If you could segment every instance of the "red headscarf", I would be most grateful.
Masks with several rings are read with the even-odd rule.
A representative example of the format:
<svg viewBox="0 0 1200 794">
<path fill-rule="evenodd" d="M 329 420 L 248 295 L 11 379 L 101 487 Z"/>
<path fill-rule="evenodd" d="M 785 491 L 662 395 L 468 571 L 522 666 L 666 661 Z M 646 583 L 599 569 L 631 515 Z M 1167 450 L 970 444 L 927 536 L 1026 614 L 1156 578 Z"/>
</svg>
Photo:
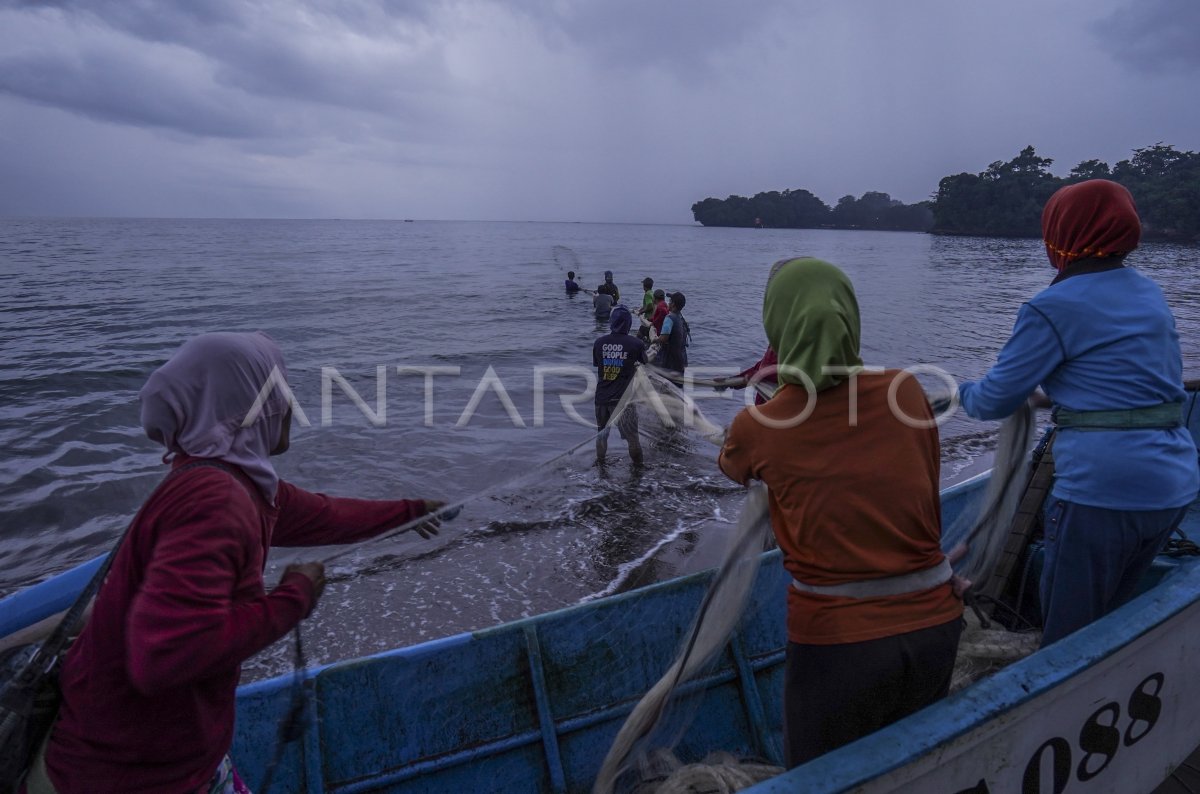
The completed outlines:
<svg viewBox="0 0 1200 794">
<path fill-rule="evenodd" d="M 1109 180 L 1093 179 L 1064 187 L 1055 192 L 1046 204 L 1042 214 L 1043 238 L 1050 261 L 1060 272 L 1075 260 L 1089 258 L 1104 258 L 1128 253 L 1137 247 L 1140 237 L 1141 227 L 1133 197 L 1125 187 Z"/>
</svg>

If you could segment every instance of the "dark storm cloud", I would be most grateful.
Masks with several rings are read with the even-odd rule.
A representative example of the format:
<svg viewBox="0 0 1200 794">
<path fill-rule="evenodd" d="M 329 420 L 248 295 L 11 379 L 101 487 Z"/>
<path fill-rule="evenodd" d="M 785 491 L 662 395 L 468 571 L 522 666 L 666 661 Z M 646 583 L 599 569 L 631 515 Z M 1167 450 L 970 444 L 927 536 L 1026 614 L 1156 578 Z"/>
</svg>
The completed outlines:
<svg viewBox="0 0 1200 794">
<path fill-rule="evenodd" d="M 239 0 L 220 0 L 216 2 L 165 4 L 158 0 L 102 0 L 99 4 L 73 1 L 70 5 L 122 31 L 146 41 L 176 44 L 206 56 L 215 64 L 217 81 L 257 95 L 339 105 L 353 108 L 384 110 L 397 108 L 406 96 L 420 92 L 400 90 L 406 83 L 402 75 L 378 69 L 379 61 L 365 56 L 332 37 L 361 37 L 364 45 L 384 36 L 391 45 L 419 36 L 428 19 L 426 11 L 437 4 L 312 1 L 288 4 L 286 14 L 255 14 L 256 5 Z M 415 62 L 411 69 L 427 76 L 440 70 L 436 57 Z"/>
<path fill-rule="evenodd" d="M 420 100 L 427 93 L 437 91 L 444 71 L 436 48 L 422 48 L 426 6 L 396 2 L 382 4 L 315 1 L 271 6 L 228 0 L 199 3 L 164 3 L 159 0 L 61 0 L 45 3 L 6 2 L 0 5 L 29 15 L 31 24 L 55 25 L 80 39 L 74 50 L 49 44 L 0 59 L 0 91 L 105 121 L 163 127 L 200 136 L 251 137 L 282 131 L 299 132 L 304 125 L 288 115 L 305 116 L 303 108 L 264 107 L 256 98 L 280 99 L 303 104 L 330 105 L 405 118 L 412 124 L 425 116 Z M 193 68 L 187 73 L 159 67 L 176 61 L 190 55 Z"/>
<path fill-rule="evenodd" d="M 1189 70 L 1200 70 L 1200 3 L 1195 0 L 1137 0 L 1128 3 L 1094 25 L 1094 29 L 1101 40 L 1107 44 L 1113 57 L 1146 70 L 1166 71 L 1182 67 Z"/>
<path fill-rule="evenodd" d="M 94 52 L 67 59 L 38 54 L 0 58 L 0 90 L 34 102 L 75 112 L 96 119 L 135 126 L 157 127 L 199 135 L 229 138 L 243 138 L 267 134 L 273 127 L 270 118 L 203 93 L 181 91 L 178 83 L 147 65 L 101 52 Z"/>
</svg>

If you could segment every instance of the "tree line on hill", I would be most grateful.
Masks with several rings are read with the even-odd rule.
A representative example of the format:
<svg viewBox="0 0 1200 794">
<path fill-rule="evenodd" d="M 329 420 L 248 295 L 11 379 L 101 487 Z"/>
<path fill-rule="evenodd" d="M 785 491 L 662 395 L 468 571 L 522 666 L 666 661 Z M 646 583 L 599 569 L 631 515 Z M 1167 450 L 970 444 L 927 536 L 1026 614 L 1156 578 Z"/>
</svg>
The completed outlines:
<svg viewBox="0 0 1200 794">
<path fill-rule="evenodd" d="M 907 205 L 882 192 L 867 192 L 857 199 L 851 195 L 843 196 L 833 209 L 809 191 L 801 189 L 760 193 L 751 198 L 733 195 L 724 200 L 709 197 L 692 205 L 694 219 L 705 226 L 761 227 L 772 228 L 825 228 L 928 231 L 933 223 L 932 203 L 928 201 Z"/>
<path fill-rule="evenodd" d="M 807 190 L 769 191 L 749 198 L 733 195 L 724 200 L 707 198 L 692 205 L 695 220 L 706 226 L 895 230 L 983 236 L 1041 237 L 1040 214 L 1047 199 L 1062 186 L 1093 178 L 1109 178 L 1131 189 L 1142 219 L 1145 236 L 1189 241 L 1200 240 L 1200 154 L 1160 143 L 1135 150 L 1132 157 L 1111 167 L 1101 160 L 1087 160 L 1076 165 L 1065 178 L 1049 172 L 1053 159 L 1040 157 L 1030 145 L 1008 162 L 996 161 L 979 174 L 963 173 L 942 178 L 932 200 L 907 205 L 881 192 L 866 192 L 859 198 L 844 195 L 832 209 Z"/>
</svg>

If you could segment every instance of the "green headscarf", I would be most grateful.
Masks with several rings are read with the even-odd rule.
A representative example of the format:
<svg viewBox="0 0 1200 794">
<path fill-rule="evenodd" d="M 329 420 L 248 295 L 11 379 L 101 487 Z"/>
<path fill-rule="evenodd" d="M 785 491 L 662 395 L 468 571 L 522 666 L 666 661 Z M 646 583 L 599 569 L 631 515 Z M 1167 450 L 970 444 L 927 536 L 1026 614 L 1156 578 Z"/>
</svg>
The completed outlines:
<svg viewBox="0 0 1200 794">
<path fill-rule="evenodd" d="M 778 355 L 780 369 L 777 376 L 780 382 L 807 385 L 799 373 L 804 372 L 819 392 L 847 379 L 850 374 L 844 371 L 823 372 L 823 367 L 848 368 L 863 367 L 859 352 L 860 336 L 859 309 L 853 287 L 848 277 L 833 264 L 814 258 L 796 258 L 784 262 L 769 280 L 763 301 L 763 323 L 769 343 Z"/>
</svg>

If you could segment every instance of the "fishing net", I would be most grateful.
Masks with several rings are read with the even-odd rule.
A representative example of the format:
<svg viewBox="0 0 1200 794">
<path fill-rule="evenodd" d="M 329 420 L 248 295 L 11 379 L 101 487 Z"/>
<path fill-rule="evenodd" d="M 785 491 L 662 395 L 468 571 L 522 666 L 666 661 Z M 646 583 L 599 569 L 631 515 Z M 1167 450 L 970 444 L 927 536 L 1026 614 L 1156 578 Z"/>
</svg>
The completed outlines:
<svg viewBox="0 0 1200 794">
<path fill-rule="evenodd" d="M 671 380 L 648 367 L 640 367 L 634 377 L 614 412 L 614 418 L 610 425 L 614 424 L 622 412 L 638 405 L 646 412 L 652 413 L 666 431 L 687 431 L 719 448 L 724 440 L 725 430 L 705 416 L 687 394 L 676 389 Z"/>
<path fill-rule="evenodd" d="M 781 767 L 750 759 L 742 759 L 732 754 L 720 751 L 711 753 L 698 763 L 685 764 L 668 750 L 661 748 L 650 753 L 639 772 L 639 781 L 632 790 L 632 794 L 729 794 L 774 777 L 784 771 Z"/>
<path fill-rule="evenodd" d="M 607 438 L 612 430 L 620 426 L 628 413 L 633 412 L 652 421 L 638 423 L 639 434 L 657 446 L 667 446 L 679 451 L 689 448 L 692 437 L 707 441 L 719 447 L 724 439 L 724 429 L 703 415 L 688 396 L 680 392 L 667 380 L 644 368 L 639 368 L 613 411 L 606 426 L 568 449 L 492 486 L 487 487 L 443 508 L 439 514 L 456 516 L 465 508 L 494 498 L 511 504 L 529 485 L 545 478 L 548 473 L 578 459 L 590 457 L 597 439 Z M 386 541 L 416 530 L 428 521 L 420 518 L 358 544 L 345 545 L 322 559 L 327 563 L 361 553 Z"/>
<path fill-rule="evenodd" d="M 1030 476 L 1028 461 L 1036 429 L 1034 411 L 1026 402 L 1000 426 L 991 477 L 981 500 L 971 509 L 963 510 L 943 533 L 943 545 L 953 557 L 960 548 L 965 553 L 955 564 L 956 574 L 974 585 L 967 595 L 968 604 L 951 686 L 952 692 L 965 687 L 1036 651 L 1040 644 L 1041 632 L 1031 626 L 1026 630 L 1009 630 L 986 619 L 972 596 L 990 580 L 1004 550 L 1011 531 L 1018 531 L 1013 522 Z"/>
<path fill-rule="evenodd" d="M 943 532 L 942 545 L 953 555 L 956 549 L 961 549 L 965 555 L 955 562 L 955 574 L 973 582 L 983 582 L 997 562 L 1028 478 L 1028 454 L 1033 445 L 1035 426 L 1033 409 L 1026 403 L 1000 425 L 993 467 L 983 498 L 976 509 L 963 510 Z"/>
<path fill-rule="evenodd" d="M 552 255 L 555 262 L 564 273 L 569 272 L 574 272 L 577 277 L 582 277 L 582 269 L 579 258 L 576 252 L 569 247 L 561 245 L 555 245 L 552 249 Z"/>
<path fill-rule="evenodd" d="M 1014 662 L 1035 652 L 1040 646 L 1041 632 L 1036 630 L 1024 632 L 1011 631 L 988 622 L 975 610 L 968 609 L 964 614 L 964 625 L 960 640 L 950 688 L 951 693 L 958 691 Z"/>
<path fill-rule="evenodd" d="M 604 430 L 585 436 L 573 447 L 448 507 L 464 513 L 434 549 L 408 554 L 389 551 L 389 540 L 414 528 L 419 521 L 351 549 L 340 549 L 326 560 L 352 558 L 343 571 L 333 568 L 326 597 L 341 597 L 338 625 L 328 639 L 340 658 L 428 638 L 392 637 L 380 634 L 378 605 L 389 600 L 372 590 L 368 580 L 402 570 L 421 580 L 406 582 L 410 601 L 428 613 L 430 625 L 468 630 L 525 616 L 519 605 L 531 600 L 522 592 L 511 600 L 518 610 L 514 615 L 491 603 L 483 621 L 463 599 L 465 593 L 485 602 L 481 591 L 497 578 L 494 572 L 470 580 L 476 568 L 485 571 L 494 553 L 491 541 L 501 537 L 508 547 L 528 543 L 531 555 L 543 555 L 548 547 L 560 553 L 558 575 L 578 591 L 564 590 L 563 606 L 611 594 L 640 583 L 631 560 L 647 559 L 673 534 L 645 535 L 646 546 L 631 552 L 628 545 L 640 522 L 659 524 L 711 497 L 691 518 L 695 522 L 713 519 L 730 500 L 741 500 L 726 550 L 676 659 L 643 697 L 620 730 L 596 780 L 594 791 L 734 791 L 781 770 L 759 760 L 720 754 L 701 764 L 684 764 L 669 753 L 687 728 L 680 688 L 709 669 L 725 647 L 743 615 L 760 566 L 760 555 L 772 542 L 767 491 L 761 484 L 746 490 L 725 481 L 710 462 L 725 436 L 722 426 L 705 415 L 668 375 L 643 366 L 635 375 Z M 1011 422 L 1002 430 L 993 482 L 985 497 L 945 532 L 946 548 L 961 544 L 968 550 L 960 565 L 971 577 L 982 577 L 994 560 L 1000 532 L 1023 484 L 1024 451 L 1031 421 L 1023 427 Z M 596 440 L 617 428 L 630 411 L 639 416 L 638 436 L 653 466 L 678 466 L 661 479 L 639 480 L 632 466 L 629 480 L 611 491 L 594 474 Z M 982 626 L 964 635 L 963 648 L 970 654 L 966 680 L 975 679 L 1013 656 L 1012 645 Z M 378 647 L 355 647 L 346 643 L 347 599 L 364 598 L 366 617 L 359 633 L 371 636 Z M 625 503 L 619 499 L 620 489 L 655 489 L 655 499 Z M 440 583 L 427 574 L 438 562 L 453 573 L 454 579 Z M 609 458 L 624 457 L 624 444 L 615 438 L 610 441 Z M 668 496 L 663 516 L 646 520 L 645 512 L 664 500 Z M 619 540 L 599 528 L 620 526 Z M 603 559 L 613 545 L 620 546 L 610 562 Z M 574 568 L 582 559 L 598 571 Z M 323 637 L 313 631 L 318 658 Z M 562 503 L 558 513 L 547 516 L 547 507 Z M 677 735 L 663 738 L 666 723 Z M 514 590 L 523 585 L 507 580 L 504 586 Z M 680 492 L 667 491 L 682 480 Z M 597 527 L 595 535 L 580 528 Z"/>
<path fill-rule="evenodd" d="M 636 706 L 620 730 L 598 774 L 593 791 L 602 794 L 613 791 L 619 777 L 637 763 L 639 753 L 647 752 L 644 742 L 652 735 L 677 687 L 705 669 L 725 646 L 741 618 L 759 568 L 758 555 L 765 549 L 771 530 L 769 519 L 767 489 L 760 484 L 749 489 L 737 527 L 725 556 L 704 597 L 682 651 L 667 671 Z"/>
<path fill-rule="evenodd" d="M 419 520 L 353 546 L 273 551 L 268 580 L 277 577 L 288 563 L 317 557 L 326 563 L 327 587 L 322 602 L 331 606 L 317 612 L 306 622 L 306 647 L 311 664 L 325 664 L 487 627 L 587 602 L 714 565 L 722 540 L 733 528 L 744 489 L 721 474 L 712 463 L 723 432 L 719 424 L 698 411 L 679 388 L 647 371 L 638 371 L 610 419 L 605 464 L 597 463 L 598 431 L 548 413 L 548 420 L 560 422 L 559 434 L 574 433 L 578 441 L 531 464 L 528 453 L 518 450 L 471 483 L 473 492 L 446 507 L 461 513 L 435 537 L 423 541 L 415 533 Z M 292 662 L 286 645 L 275 644 L 245 664 L 244 679 L 251 682 L 289 671 Z M 618 427 L 624 417 L 635 413 L 645 466 L 634 465 Z M 516 441 L 536 445 L 540 436 L 529 433 Z M 590 400 L 578 413 L 592 421 Z M 495 435 L 506 439 L 520 435 L 504 430 Z M 472 434 L 487 441 L 487 427 Z"/>
<path fill-rule="evenodd" d="M 663 676 L 637 704 L 615 738 L 593 786 L 594 793 L 612 792 L 626 772 L 636 771 L 636 792 L 735 791 L 779 773 L 779 768 L 753 760 L 741 760 L 728 753 L 719 753 L 698 764 L 682 765 L 665 746 L 651 746 L 657 727 L 661 724 L 679 686 L 705 671 L 722 651 L 741 620 L 759 569 L 759 555 L 773 543 L 767 488 L 756 483 L 746 492 L 735 530 L 699 608 L 679 654 Z M 675 390 L 669 376 L 652 370 L 641 369 L 626 395 L 632 404 L 643 405 L 656 413 L 666 426 L 687 428 L 697 436 L 719 447 L 724 441 L 724 430 L 706 417 L 686 395 Z"/>
<path fill-rule="evenodd" d="M 767 489 L 759 483 L 749 488 L 735 534 L 707 592 L 680 653 L 664 675 L 638 703 L 618 733 L 593 786 L 593 794 L 609 794 L 621 787 L 638 792 L 736 791 L 784 770 L 755 761 L 724 754 L 662 774 L 664 759 L 674 759 L 666 746 L 647 746 L 678 687 L 704 669 L 729 640 L 743 613 L 758 569 L 757 558 L 770 532 Z M 983 497 L 963 511 L 943 535 L 943 548 L 956 550 L 956 574 L 966 580 L 983 580 L 995 565 L 1026 483 L 1026 462 L 1034 428 L 1032 408 L 1025 406 L 1001 425 L 992 475 Z M 1037 649 L 1038 636 L 994 629 L 979 619 L 977 612 L 970 614 L 960 646 L 952 686 L 958 689 Z M 678 409 L 693 412 L 703 428 L 702 415 L 691 405 L 681 401 Z M 720 435 L 711 431 L 707 438 L 719 444 Z"/>
</svg>

